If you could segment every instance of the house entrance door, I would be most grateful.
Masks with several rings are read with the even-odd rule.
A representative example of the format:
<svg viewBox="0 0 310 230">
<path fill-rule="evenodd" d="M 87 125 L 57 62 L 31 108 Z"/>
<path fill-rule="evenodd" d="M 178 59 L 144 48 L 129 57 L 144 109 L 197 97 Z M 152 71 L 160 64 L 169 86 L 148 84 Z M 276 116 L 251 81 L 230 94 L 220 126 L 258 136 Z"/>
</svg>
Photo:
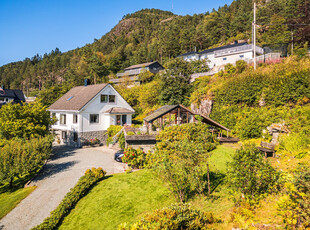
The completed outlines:
<svg viewBox="0 0 310 230">
<path fill-rule="evenodd" d="M 127 122 L 127 115 L 122 115 L 122 125 L 125 125 Z"/>
</svg>

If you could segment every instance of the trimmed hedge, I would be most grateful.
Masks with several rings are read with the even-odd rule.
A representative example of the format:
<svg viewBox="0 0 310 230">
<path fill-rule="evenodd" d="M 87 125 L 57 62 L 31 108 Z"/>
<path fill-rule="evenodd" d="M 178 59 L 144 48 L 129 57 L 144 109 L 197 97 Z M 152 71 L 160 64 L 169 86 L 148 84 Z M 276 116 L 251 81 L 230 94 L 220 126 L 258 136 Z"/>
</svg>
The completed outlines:
<svg viewBox="0 0 310 230">
<path fill-rule="evenodd" d="M 102 168 L 94 168 L 88 169 L 85 173 L 85 175 L 80 178 L 78 182 L 72 190 L 68 192 L 62 201 L 54 211 L 52 211 L 50 217 L 46 218 L 41 224 L 31 229 L 34 230 L 46 230 L 53 229 L 57 228 L 65 216 L 67 216 L 81 198 L 85 196 L 92 186 L 98 182 L 103 179 L 106 173 Z"/>
</svg>

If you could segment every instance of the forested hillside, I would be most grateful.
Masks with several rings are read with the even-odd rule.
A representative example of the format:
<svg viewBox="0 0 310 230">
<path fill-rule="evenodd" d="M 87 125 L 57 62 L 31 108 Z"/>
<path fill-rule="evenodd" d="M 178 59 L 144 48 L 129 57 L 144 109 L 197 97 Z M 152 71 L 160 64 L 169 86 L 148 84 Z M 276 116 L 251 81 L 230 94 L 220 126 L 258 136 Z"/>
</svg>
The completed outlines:
<svg viewBox="0 0 310 230">
<path fill-rule="evenodd" d="M 252 8 L 252 0 L 236 0 L 230 5 L 223 6 L 216 10 L 203 14 L 182 16 L 176 15 L 170 12 L 153 9 L 145 9 L 132 14 L 125 15 L 121 21 L 108 33 L 101 38 L 83 47 L 62 54 L 57 48 L 48 54 L 34 56 L 23 61 L 8 64 L 0 67 L 0 83 L 7 88 L 23 89 L 26 94 L 27 90 L 32 94 L 37 94 L 40 86 L 44 89 L 50 89 L 60 94 L 73 86 L 82 84 L 84 78 L 90 78 L 94 82 L 108 82 L 108 76 L 116 73 L 129 65 L 146 62 L 152 60 L 158 60 L 164 64 L 170 59 L 187 51 L 200 50 L 230 43 L 235 40 L 251 38 Z M 292 30 L 294 33 L 295 47 L 301 45 L 310 40 L 310 25 L 310 15 L 310 3 L 306 0 L 272 0 L 267 3 L 261 2 L 258 8 L 258 41 L 260 45 L 284 43 L 290 43 Z"/>
</svg>

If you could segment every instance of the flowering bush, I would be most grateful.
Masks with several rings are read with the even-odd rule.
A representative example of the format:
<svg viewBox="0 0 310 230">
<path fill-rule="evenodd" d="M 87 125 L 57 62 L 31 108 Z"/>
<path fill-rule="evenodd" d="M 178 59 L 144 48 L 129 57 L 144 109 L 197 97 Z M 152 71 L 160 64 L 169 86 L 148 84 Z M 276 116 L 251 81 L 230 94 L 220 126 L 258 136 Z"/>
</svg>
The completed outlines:
<svg viewBox="0 0 310 230">
<path fill-rule="evenodd" d="M 97 138 L 93 138 L 95 139 L 86 140 L 84 143 L 84 145 L 93 145 L 101 143 L 99 142 L 101 141 Z"/>
<path fill-rule="evenodd" d="M 146 154 L 141 148 L 137 149 L 134 149 L 131 147 L 124 149 L 124 155 L 122 158 L 122 162 L 126 163 L 133 168 L 143 168 L 145 164 Z"/>
</svg>

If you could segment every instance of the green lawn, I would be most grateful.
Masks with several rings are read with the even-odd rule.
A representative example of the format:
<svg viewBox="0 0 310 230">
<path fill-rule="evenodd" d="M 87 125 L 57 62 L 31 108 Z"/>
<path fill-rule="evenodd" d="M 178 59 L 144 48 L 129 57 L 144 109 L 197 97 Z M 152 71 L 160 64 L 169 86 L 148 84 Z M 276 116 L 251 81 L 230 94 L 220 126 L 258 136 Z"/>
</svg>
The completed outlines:
<svg viewBox="0 0 310 230">
<path fill-rule="evenodd" d="M 217 218 L 218 217 L 227 222 L 221 224 L 225 226 L 219 226 L 218 229 L 224 229 L 231 228 L 231 226 L 226 226 L 230 211 L 233 206 L 233 202 L 229 198 L 228 189 L 226 184 L 224 183 L 227 166 L 227 162 L 231 161 L 237 147 L 237 145 L 218 145 L 216 149 L 212 151 L 212 154 L 210 163 L 211 167 L 211 174 L 210 172 L 211 180 L 211 189 L 212 191 L 211 198 L 204 196 L 198 196 L 191 201 L 192 206 L 198 209 L 209 212 L 213 212 Z"/>
<path fill-rule="evenodd" d="M 125 222 L 132 223 L 140 219 L 144 213 L 149 212 L 155 209 L 168 206 L 172 203 L 176 202 L 174 198 L 161 181 L 153 177 L 150 171 L 146 170 L 142 170 L 137 172 L 129 174 L 116 174 L 104 180 L 92 189 L 89 194 L 80 200 L 76 206 L 67 217 L 63 221 L 59 229 L 116 229 L 119 224 Z M 202 196 L 198 196 L 191 201 L 192 205 L 197 208 L 206 211 L 212 211 L 218 216 L 223 216 L 226 210 L 230 209 L 233 204 L 227 197 L 227 187 L 222 183 L 226 170 L 226 164 L 231 158 L 235 151 L 234 147 L 223 145 L 219 145 L 213 152 L 211 159 L 212 181 L 214 190 L 212 194 L 212 199 Z"/>
<path fill-rule="evenodd" d="M 217 170 L 223 173 L 226 173 L 226 163 L 232 160 L 232 156 L 235 152 L 236 145 L 218 145 L 216 149 L 212 151 L 211 162 L 211 170 Z"/>
<path fill-rule="evenodd" d="M 23 188 L 16 190 L 12 192 L 8 192 L 2 193 L 0 195 L 0 219 L 2 218 L 8 213 L 19 203 L 33 191 L 36 187 L 29 187 L 27 188 Z"/>
<path fill-rule="evenodd" d="M 165 207 L 172 203 L 175 203 L 175 199 L 171 195 L 167 188 L 161 182 L 154 178 L 150 172 L 146 170 L 143 170 L 129 174 L 116 174 L 104 180 L 92 189 L 89 194 L 80 200 L 76 206 L 64 220 L 59 229 L 117 229 L 118 224 L 125 222 L 134 222 L 138 220 L 142 217 L 143 213 L 151 211 L 157 208 Z"/>
<path fill-rule="evenodd" d="M 2 185 L 0 183 L 0 219 L 2 218 L 14 208 L 15 208 L 18 203 L 19 203 L 33 191 L 36 187 L 32 187 L 24 188 L 24 186 L 28 180 L 29 180 L 34 176 L 35 172 L 34 173 L 26 175 L 20 178 L 16 178 L 13 183 L 13 188 L 10 188 L 8 183 L 6 183 Z"/>
</svg>

